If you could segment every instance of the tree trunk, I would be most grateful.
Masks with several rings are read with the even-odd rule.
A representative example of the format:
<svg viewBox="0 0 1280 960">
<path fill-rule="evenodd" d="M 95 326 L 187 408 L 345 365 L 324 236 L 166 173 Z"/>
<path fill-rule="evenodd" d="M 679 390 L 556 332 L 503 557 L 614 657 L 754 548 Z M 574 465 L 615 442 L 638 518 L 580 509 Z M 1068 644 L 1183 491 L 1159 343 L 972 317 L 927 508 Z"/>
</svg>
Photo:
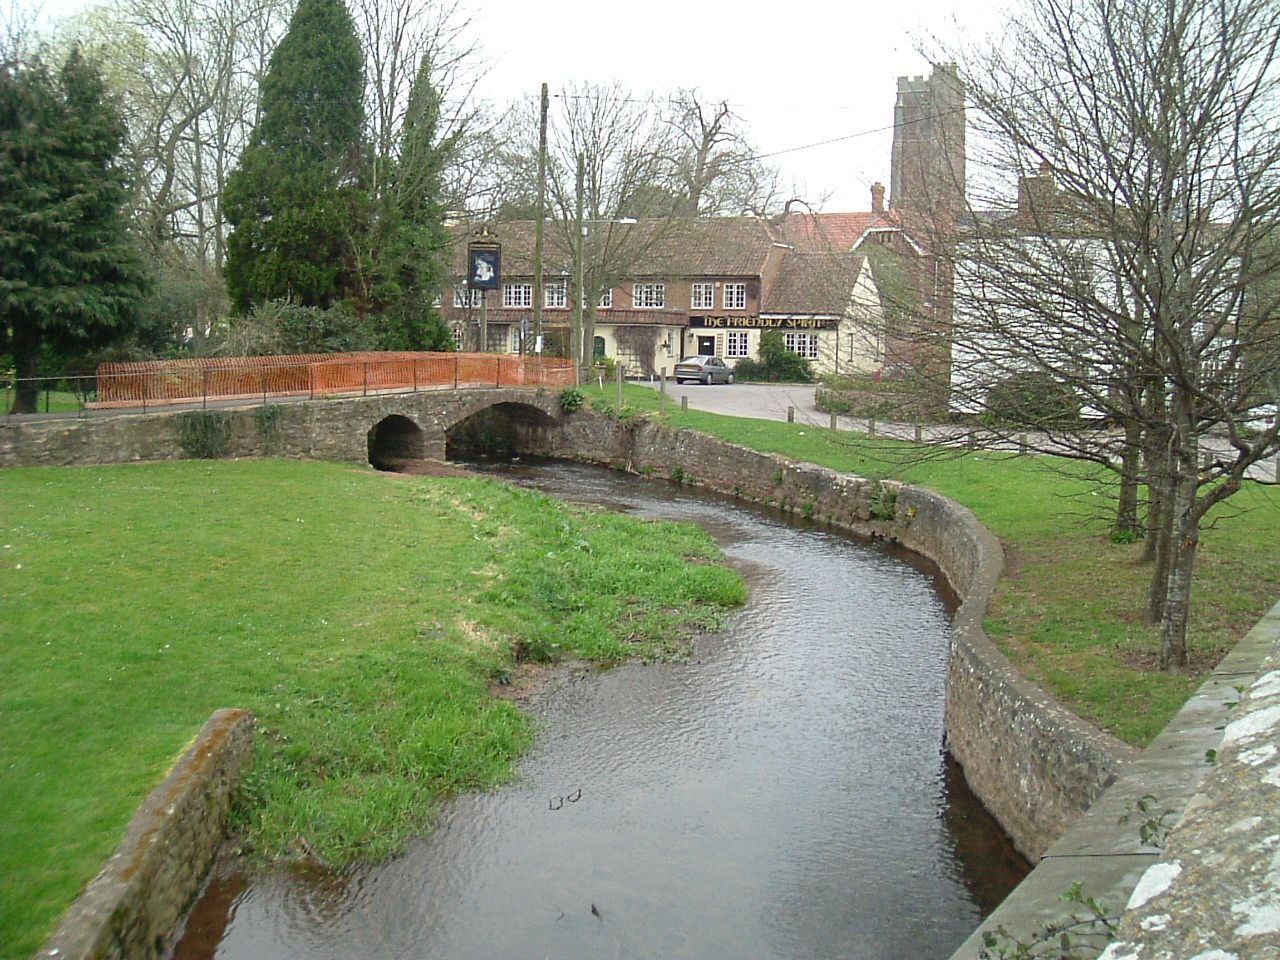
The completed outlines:
<svg viewBox="0 0 1280 960">
<path fill-rule="evenodd" d="M 1138 518 L 1138 491 L 1141 462 L 1141 425 L 1132 421 L 1126 424 L 1126 436 L 1120 472 L 1120 488 L 1116 515 L 1112 529 L 1112 539 L 1118 542 L 1140 539 L 1144 533 Z"/>
<path fill-rule="evenodd" d="M 1166 595 L 1160 626 L 1160 645 L 1159 667 L 1167 672 L 1176 672 L 1187 663 L 1186 633 L 1190 607 L 1193 575 L 1199 536 L 1199 517 L 1195 510 L 1195 480 L 1179 477 L 1175 490 L 1172 513 L 1175 520 L 1168 567 Z"/>
<path fill-rule="evenodd" d="M 1181 393 L 1170 405 L 1173 418 L 1167 464 L 1168 492 L 1167 502 L 1169 542 L 1164 551 L 1167 575 L 1160 621 L 1160 641 L 1159 668 L 1168 672 L 1175 672 L 1187 663 L 1186 632 L 1190 608 L 1192 580 L 1198 544 L 1200 515 L 1196 502 L 1199 477 L 1197 436 L 1194 431 L 1189 397 Z"/>
<path fill-rule="evenodd" d="M 1153 486 L 1157 492 L 1153 506 L 1156 512 L 1151 522 L 1155 525 L 1154 535 L 1148 539 L 1154 540 L 1154 567 L 1149 588 L 1147 622 L 1154 624 L 1162 622 L 1168 594 L 1168 580 L 1176 538 L 1177 514 L 1177 479 L 1179 475 L 1179 465 L 1175 449 L 1166 449 L 1161 452 L 1153 472 Z"/>
<path fill-rule="evenodd" d="M 38 398 L 39 388 L 36 379 L 41 343 L 41 333 L 38 321 L 19 318 L 14 325 L 12 336 L 13 352 L 17 380 L 15 386 L 11 413 L 34 413 L 38 411 Z"/>
</svg>

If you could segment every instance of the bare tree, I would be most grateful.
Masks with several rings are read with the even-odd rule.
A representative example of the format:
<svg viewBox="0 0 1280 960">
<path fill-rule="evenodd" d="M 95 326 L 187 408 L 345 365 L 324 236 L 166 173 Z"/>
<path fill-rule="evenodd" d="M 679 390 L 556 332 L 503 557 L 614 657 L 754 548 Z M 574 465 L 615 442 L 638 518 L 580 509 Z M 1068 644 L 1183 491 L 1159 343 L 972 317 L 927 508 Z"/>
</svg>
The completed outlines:
<svg viewBox="0 0 1280 960">
<path fill-rule="evenodd" d="M 668 102 L 663 122 L 671 133 L 677 152 L 674 172 L 679 213 L 689 216 L 756 214 L 762 216 L 772 212 L 786 199 L 779 171 L 756 157 L 757 152 L 748 139 L 743 118 L 733 110 L 727 101 L 709 102 L 696 89 L 681 89 Z"/>
<path fill-rule="evenodd" d="M 380 196 L 394 167 L 414 83 L 424 62 L 429 65 L 429 80 L 439 99 L 438 139 L 453 144 L 484 128 L 474 101 L 475 86 L 483 75 L 478 47 L 471 35 L 471 23 L 458 0 L 353 0 L 352 11 L 365 54 L 366 84 L 366 112 L 372 155 L 370 188 L 375 197 Z"/>
<path fill-rule="evenodd" d="M 1151 605 L 1160 622 L 1160 666 L 1174 670 L 1187 662 L 1186 629 L 1200 528 L 1212 508 L 1240 490 L 1253 467 L 1280 447 L 1275 424 L 1258 426 L 1251 410 L 1273 400 L 1280 359 L 1280 303 L 1264 279 L 1280 268 L 1280 89 L 1275 56 L 1280 32 L 1269 0 L 1037 0 L 1009 26 L 999 49 L 959 55 L 989 178 L 971 185 L 967 222 L 943 225 L 937 243 L 950 251 L 956 268 L 951 388 L 952 407 L 1035 431 L 1041 449 L 1105 465 L 1121 475 L 1120 528 L 1134 519 L 1140 479 L 1151 485 L 1146 524 L 1156 546 Z"/>
</svg>

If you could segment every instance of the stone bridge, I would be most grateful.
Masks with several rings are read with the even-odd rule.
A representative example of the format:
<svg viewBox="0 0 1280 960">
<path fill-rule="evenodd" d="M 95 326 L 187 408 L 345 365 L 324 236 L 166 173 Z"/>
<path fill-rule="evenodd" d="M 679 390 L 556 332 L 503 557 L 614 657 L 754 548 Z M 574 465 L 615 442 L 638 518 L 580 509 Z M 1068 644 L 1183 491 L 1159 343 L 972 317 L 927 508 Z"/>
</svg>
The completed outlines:
<svg viewBox="0 0 1280 960">
<path fill-rule="evenodd" d="M 498 449 L 520 429 L 549 427 L 562 421 L 558 388 L 505 387 L 449 389 L 218 408 L 42 420 L 11 418 L 0 422 L 0 467 L 78 465 L 192 458 L 196 456 L 277 456 L 371 463 L 382 469 L 395 469 L 407 460 L 444 459 L 453 445 L 466 446 L 477 441 Z"/>
</svg>

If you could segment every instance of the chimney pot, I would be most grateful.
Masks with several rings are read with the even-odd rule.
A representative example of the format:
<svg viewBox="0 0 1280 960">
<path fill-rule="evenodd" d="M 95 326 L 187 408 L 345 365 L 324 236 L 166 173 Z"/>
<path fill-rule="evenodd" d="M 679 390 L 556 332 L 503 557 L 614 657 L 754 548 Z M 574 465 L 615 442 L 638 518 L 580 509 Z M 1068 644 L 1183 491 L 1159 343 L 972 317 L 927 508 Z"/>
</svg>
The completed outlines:
<svg viewBox="0 0 1280 960">
<path fill-rule="evenodd" d="M 881 214 L 885 212 L 884 200 L 885 194 L 885 187 L 881 182 L 872 183 L 871 190 L 871 211 L 876 214 Z"/>
</svg>

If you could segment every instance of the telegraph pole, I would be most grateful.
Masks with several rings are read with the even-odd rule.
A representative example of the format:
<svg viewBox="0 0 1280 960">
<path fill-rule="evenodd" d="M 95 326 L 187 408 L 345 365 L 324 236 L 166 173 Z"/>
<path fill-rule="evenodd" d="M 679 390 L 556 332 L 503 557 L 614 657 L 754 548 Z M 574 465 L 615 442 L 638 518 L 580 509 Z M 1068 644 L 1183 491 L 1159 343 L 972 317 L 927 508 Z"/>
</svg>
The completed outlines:
<svg viewBox="0 0 1280 960">
<path fill-rule="evenodd" d="M 575 369 L 575 383 L 579 383 L 583 362 L 584 274 L 584 241 L 587 228 L 584 212 L 585 163 L 583 154 L 579 152 L 576 159 L 576 227 L 574 263 L 575 273 L 575 298 L 572 323 L 570 353 Z"/>
<path fill-rule="evenodd" d="M 543 288 L 543 243 L 545 212 L 545 189 L 547 150 L 547 131 L 549 102 L 548 85 L 544 82 L 541 87 L 541 93 L 538 158 L 537 163 L 537 185 L 538 193 L 535 232 L 533 293 L 533 330 L 535 349 L 539 354 L 542 350 L 544 293 Z"/>
</svg>

